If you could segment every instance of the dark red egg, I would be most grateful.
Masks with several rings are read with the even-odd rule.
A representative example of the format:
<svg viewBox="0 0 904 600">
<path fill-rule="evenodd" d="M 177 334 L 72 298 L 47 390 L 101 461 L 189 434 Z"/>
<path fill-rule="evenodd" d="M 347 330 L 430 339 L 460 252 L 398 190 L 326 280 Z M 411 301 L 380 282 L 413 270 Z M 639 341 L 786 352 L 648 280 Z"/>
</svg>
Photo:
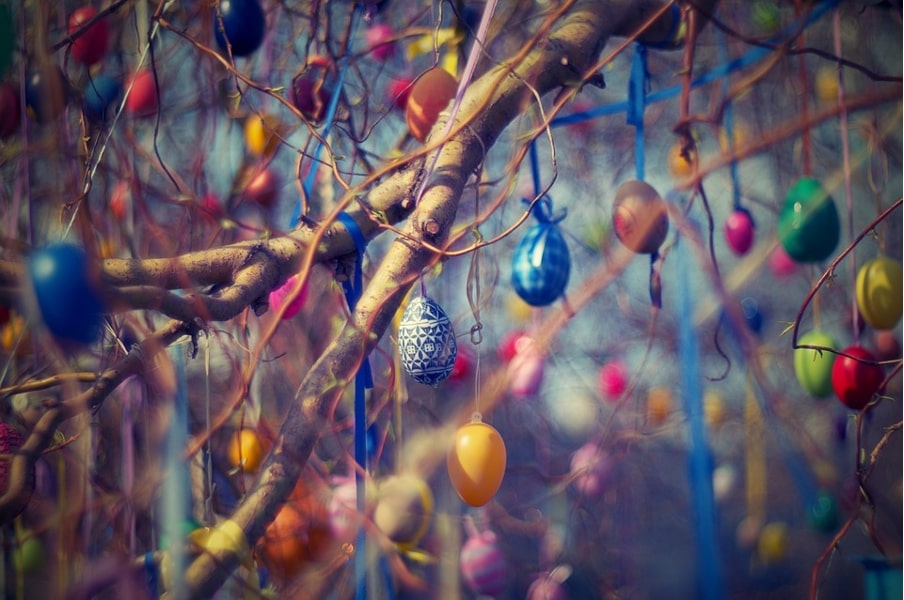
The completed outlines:
<svg viewBox="0 0 904 600">
<path fill-rule="evenodd" d="M 89 66 L 100 62 L 107 52 L 109 41 L 109 25 L 105 17 L 95 22 L 72 43 L 71 50 L 72 57 L 82 63 Z M 68 30 L 69 36 L 80 30 L 83 26 L 97 15 L 97 11 L 92 6 L 85 6 L 74 11 L 71 15 L 68 22 Z"/>
<path fill-rule="evenodd" d="M 331 79 L 333 68 L 332 63 L 328 58 L 320 56 L 312 56 L 307 62 L 306 66 L 294 77 L 290 90 L 290 99 L 292 103 L 302 114 L 306 118 L 315 122 L 322 120 L 326 114 L 332 95 Z"/>
<path fill-rule="evenodd" d="M 139 117 L 146 117 L 153 116 L 157 111 L 159 107 L 159 97 L 157 91 L 157 85 L 155 81 L 154 73 L 148 69 L 143 69 L 134 74 L 131 83 L 126 86 L 128 96 L 125 102 L 125 109 L 134 116 Z"/>
<path fill-rule="evenodd" d="M 848 407 L 855 410 L 861 410 L 868 404 L 881 385 L 885 374 L 880 366 L 861 361 L 876 361 L 875 356 L 863 347 L 855 344 L 845 349 L 843 353 L 850 356 L 837 356 L 832 369 L 832 385 L 838 399 Z"/>
<path fill-rule="evenodd" d="M 21 108 L 19 94 L 18 90 L 12 85 L 8 83 L 4 83 L 0 85 L 0 137 L 6 137 L 11 135 L 18 129 L 21 119 Z"/>
</svg>

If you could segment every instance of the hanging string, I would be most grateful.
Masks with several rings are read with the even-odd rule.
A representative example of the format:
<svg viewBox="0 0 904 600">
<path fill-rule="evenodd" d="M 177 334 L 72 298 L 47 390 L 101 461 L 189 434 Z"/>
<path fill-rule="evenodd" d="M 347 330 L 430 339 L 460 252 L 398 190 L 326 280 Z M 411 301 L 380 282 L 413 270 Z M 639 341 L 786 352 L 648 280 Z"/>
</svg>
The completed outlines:
<svg viewBox="0 0 904 600">
<path fill-rule="evenodd" d="M 735 150 L 735 136 L 736 132 L 732 99 L 728 97 L 730 76 L 726 74 L 722 79 L 722 92 L 725 99 L 725 107 L 723 115 L 727 150 L 731 158 L 729 165 L 729 171 L 732 190 L 732 197 L 734 210 L 744 210 L 741 201 L 739 170 L 738 161 L 734 158 Z M 723 62 L 727 64 L 729 54 L 725 34 L 717 28 L 717 37 Z"/>
<path fill-rule="evenodd" d="M 351 53 L 349 46 L 342 58 L 336 85 L 330 98 L 325 117 L 325 126 L 320 138 L 317 142 L 313 151 L 309 170 L 302 184 L 303 197 L 299 198 L 293 210 L 290 220 L 290 228 L 297 225 L 302 215 L 302 211 L 312 194 L 314 183 L 319 167 L 319 160 L 324 143 L 330 132 L 334 119 L 343 87 L 344 80 L 350 63 Z M 353 38 L 357 29 L 362 11 L 361 3 L 356 3 L 352 17 L 352 22 L 349 32 L 349 39 Z"/>
<path fill-rule="evenodd" d="M 811 172 L 811 143 L 810 128 L 807 124 L 809 120 L 809 91 L 808 78 L 809 76 L 806 64 L 806 55 L 802 52 L 798 58 L 798 76 L 801 86 L 801 94 L 800 117 L 803 124 L 801 133 L 802 153 L 802 170 L 804 176 L 810 176 Z M 805 30 L 801 29 L 797 43 L 798 47 L 803 47 L 805 44 Z M 802 9 L 800 0 L 795 0 L 795 16 L 799 18 Z"/>
</svg>

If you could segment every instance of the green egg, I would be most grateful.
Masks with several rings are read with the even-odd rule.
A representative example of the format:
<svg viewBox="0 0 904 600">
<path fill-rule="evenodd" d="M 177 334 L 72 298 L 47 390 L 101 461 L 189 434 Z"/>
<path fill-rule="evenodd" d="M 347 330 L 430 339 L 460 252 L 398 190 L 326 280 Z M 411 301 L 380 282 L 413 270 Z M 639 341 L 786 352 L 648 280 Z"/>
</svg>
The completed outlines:
<svg viewBox="0 0 904 600">
<path fill-rule="evenodd" d="M 817 180 L 805 176 L 794 183 L 788 191 L 778 219 L 777 227 L 778 237 L 783 248 L 792 259 L 799 263 L 816 262 L 824 260 L 833 254 L 838 243 L 840 235 L 840 224 L 838 212 L 833 199 Z"/>
<path fill-rule="evenodd" d="M 806 392 L 815 397 L 822 398 L 829 396 L 833 392 L 831 376 L 836 355 L 830 352 L 816 350 L 808 348 L 796 348 L 794 352 L 794 366 L 795 374 L 801 386 Z M 829 335 L 818 330 L 813 330 L 799 337 L 798 344 L 833 348 L 837 348 L 837 342 Z"/>
</svg>

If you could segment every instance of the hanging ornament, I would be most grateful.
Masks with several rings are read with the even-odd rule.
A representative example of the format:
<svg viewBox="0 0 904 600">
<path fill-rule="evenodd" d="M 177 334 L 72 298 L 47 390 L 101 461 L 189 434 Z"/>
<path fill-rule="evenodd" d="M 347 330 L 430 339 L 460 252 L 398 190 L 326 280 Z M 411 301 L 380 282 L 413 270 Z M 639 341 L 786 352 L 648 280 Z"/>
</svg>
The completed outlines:
<svg viewBox="0 0 904 600">
<path fill-rule="evenodd" d="M 460 568 L 465 584 L 474 593 L 481 596 L 499 597 L 505 591 L 509 573 L 508 565 L 504 555 L 498 545 L 496 534 L 489 530 L 478 532 L 472 525 L 469 529 L 469 537 L 463 545 L 460 554 Z"/>
<path fill-rule="evenodd" d="M 870 402 L 873 396 L 878 390 L 884 378 L 884 373 L 880 366 L 860 361 L 875 361 L 875 357 L 868 350 L 857 344 L 845 348 L 844 353 L 853 357 L 837 355 L 832 370 L 832 385 L 838 399 L 848 407 L 854 410 L 861 410 Z"/>
<path fill-rule="evenodd" d="M 376 23 L 368 28 L 365 34 L 365 43 L 370 50 L 369 54 L 377 61 L 384 62 L 392 58 L 396 52 L 396 45 L 393 39 L 395 32 L 391 26 L 385 23 Z"/>
<path fill-rule="evenodd" d="M 109 26 L 106 16 L 96 21 L 81 34 L 71 45 L 71 54 L 74 59 L 88 66 L 93 65 L 101 61 L 107 52 L 109 39 Z M 97 15 L 97 11 L 92 6 L 85 6 L 75 10 L 70 16 L 68 22 L 68 33 L 71 35 L 82 29 L 85 24 Z"/>
<path fill-rule="evenodd" d="M 450 73 L 439 67 L 433 67 L 421 75 L 415 82 L 411 88 L 407 100 L 405 111 L 406 123 L 413 137 L 423 143 L 427 138 L 433 126 L 437 121 L 441 112 L 446 108 L 456 95 L 458 83 Z"/>
<path fill-rule="evenodd" d="M 656 190 L 644 181 L 632 180 L 624 183 L 618 188 L 615 198 L 612 217 L 614 230 L 620 242 L 633 252 L 643 254 L 654 254 L 665 240 L 669 230 L 669 222 L 667 206 Z"/>
<path fill-rule="evenodd" d="M 428 385 L 435 385 L 448 378 L 453 369 L 457 353 L 457 344 L 451 321 L 438 303 L 424 295 L 411 300 L 403 313 L 398 332 L 398 345 L 402 364 L 408 374 L 417 382 Z"/>
<path fill-rule="evenodd" d="M 769 267 L 773 274 L 777 278 L 783 278 L 793 274 L 797 267 L 797 263 L 790 257 L 783 247 L 779 244 L 775 248 L 769 257 Z"/>
<path fill-rule="evenodd" d="M 563 583 L 570 577 L 572 571 L 571 567 L 564 565 L 560 565 L 551 571 L 540 573 L 529 586 L 526 598 L 529 600 L 569 600 L 569 595 Z"/>
<path fill-rule="evenodd" d="M 305 118 L 315 123 L 321 121 L 326 115 L 335 85 L 335 68 L 331 59 L 320 55 L 312 55 L 307 60 L 305 65 L 293 78 L 290 89 L 290 99 L 294 107 L 299 110 Z"/>
<path fill-rule="evenodd" d="M 817 262 L 827 259 L 834 251 L 840 238 L 840 224 L 838 212 L 833 199 L 817 180 L 805 176 L 792 185 L 787 194 L 778 219 L 777 228 L 780 243 L 790 257 L 798 263 Z"/>
<path fill-rule="evenodd" d="M 647 396 L 646 407 L 646 416 L 649 423 L 655 426 L 662 425 L 673 411 L 673 404 L 672 395 L 669 389 L 661 386 L 657 386 L 650 389 Z"/>
<path fill-rule="evenodd" d="M 28 74 L 25 85 L 25 95 L 27 114 L 38 123 L 48 123 L 60 115 L 65 109 L 69 92 L 69 84 L 62 70 L 54 65 L 45 65 Z"/>
<path fill-rule="evenodd" d="M 474 420 L 458 429 L 454 437 L 453 443 L 447 455 L 447 466 L 451 482 L 462 500 L 471 506 L 477 507 L 485 505 L 494 497 L 502 482 L 506 467 L 506 448 L 502 437 L 495 428 L 481 420 L 479 415 L 475 415 Z"/>
<path fill-rule="evenodd" d="M 832 390 L 832 376 L 833 366 L 836 359 L 836 354 L 826 351 L 822 351 L 806 348 L 796 348 L 794 352 L 794 369 L 796 377 L 805 391 L 814 397 L 823 398 L 831 394 Z M 798 344 L 824 347 L 834 349 L 838 348 L 837 342 L 828 334 L 819 330 L 812 330 L 798 338 Z"/>
<path fill-rule="evenodd" d="M 215 13 L 214 23 L 215 39 L 221 50 L 226 51 L 228 41 L 233 56 L 242 57 L 252 54 L 261 46 L 265 33 L 266 17 L 258 0 L 219 0 L 219 15 L 222 19 L 222 29 L 219 19 Z"/>
<path fill-rule="evenodd" d="M 901 318 L 902 312 L 902 298 L 904 298 L 904 281 L 902 281 L 902 266 L 900 262 L 884 256 L 880 256 L 865 263 L 859 270 L 856 280 L 856 298 L 857 306 L 863 318 L 868 324 L 877 329 L 886 330 L 893 328 Z"/>
<path fill-rule="evenodd" d="M 269 295 L 269 304 L 272 310 L 276 311 L 280 309 L 287 301 L 291 292 L 296 284 L 298 277 L 297 275 L 293 275 L 288 278 L 284 284 L 272 290 Z M 289 319 L 295 316 L 299 312 L 306 301 L 308 293 L 308 284 L 306 281 L 302 286 L 298 293 L 289 303 L 282 315 L 282 319 Z"/>
<path fill-rule="evenodd" d="M 392 541 L 404 549 L 411 549 L 422 539 L 428 528 L 432 518 L 434 503 L 433 495 L 428 485 L 421 477 L 411 473 L 390 476 L 380 483 L 377 490 L 373 519 L 377 527 Z"/>
<path fill-rule="evenodd" d="M 599 389 L 604 398 L 611 401 L 619 400 L 627 388 L 628 382 L 628 376 L 627 369 L 621 361 L 617 360 L 613 360 L 602 366 L 599 372 L 598 377 Z"/>
<path fill-rule="evenodd" d="M 589 442 L 577 450 L 572 456 L 570 463 L 570 472 L 575 487 L 581 495 L 589 499 L 595 499 L 604 491 L 611 477 L 615 465 L 612 457 L 595 442 Z"/>
<path fill-rule="evenodd" d="M 727 245 L 737 255 L 742 256 L 748 253 L 754 242 L 755 232 L 754 222 L 748 210 L 738 207 L 728 217 L 725 222 L 723 230 Z"/>
<path fill-rule="evenodd" d="M 532 212 L 539 222 L 528 230 L 515 249 L 512 260 L 512 282 L 515 290 L 520 297 L 531 306 L 547 306 L 563 295 L 568 282 L 570 271 L 570 257 L 567 245 L 557 225 L 565 216 L 564 212 L 554 217 L 551 213 L 551 202 L 547 197 L 534 205 Z"/>
<path fill-rule="evenodd" d="M 119 80 L 107 74 L 100 74 L 91 78 L 86 85 L 84 91 L 84 106 L 86 115 L 91 119 L 101 121 L 105 120 L 108 112 L 120 99 L 123 91 Z"/>
<path fill-rule="evenodd" d="M 516 398 L 524 398 L 533 396 L 538 392 L 543 380 L 545 369 L 545 358 L 534 339 L 527 335 L 523 335 L 514 339 L 513 353 L 507 367 L 509 393 Z"/>
<path fill-rule="evenodd" d="M 810 524 L 815 530 L 825 533 L 831 533 L 837 528 L 839 519 L 837 503 L 831 494 L 822 490 L 808 508 L 808 519 Z"/>
<path fill-rule="evenodd" d="M 763 527 L 759 534 L 757 541 L 757 550 L 760 560 L 767 564 L 772 564 L 783 561 L 786 556 L 789 539 L 788 525 L 783 522 L 771 522 Z"/>
</svg>

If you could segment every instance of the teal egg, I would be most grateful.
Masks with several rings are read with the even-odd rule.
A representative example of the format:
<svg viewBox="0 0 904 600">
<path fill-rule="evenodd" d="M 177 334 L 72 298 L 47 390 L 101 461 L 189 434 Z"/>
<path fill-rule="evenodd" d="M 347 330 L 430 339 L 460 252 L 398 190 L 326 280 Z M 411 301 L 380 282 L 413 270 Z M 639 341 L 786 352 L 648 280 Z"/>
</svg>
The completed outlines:
<svg viewBox="0 0 904 600">
<path fill-rule="evenodd" d="M 830 257 L 837 246 L 840 235 L 840 220 L 834 200 L 816 179 L 805 177 L 795 182 L 788 191 L 778 219 L 777 227 L 779 240 L 783 248 L 792 259 L 799 263 L 818 262 Z"/>
</svg>

